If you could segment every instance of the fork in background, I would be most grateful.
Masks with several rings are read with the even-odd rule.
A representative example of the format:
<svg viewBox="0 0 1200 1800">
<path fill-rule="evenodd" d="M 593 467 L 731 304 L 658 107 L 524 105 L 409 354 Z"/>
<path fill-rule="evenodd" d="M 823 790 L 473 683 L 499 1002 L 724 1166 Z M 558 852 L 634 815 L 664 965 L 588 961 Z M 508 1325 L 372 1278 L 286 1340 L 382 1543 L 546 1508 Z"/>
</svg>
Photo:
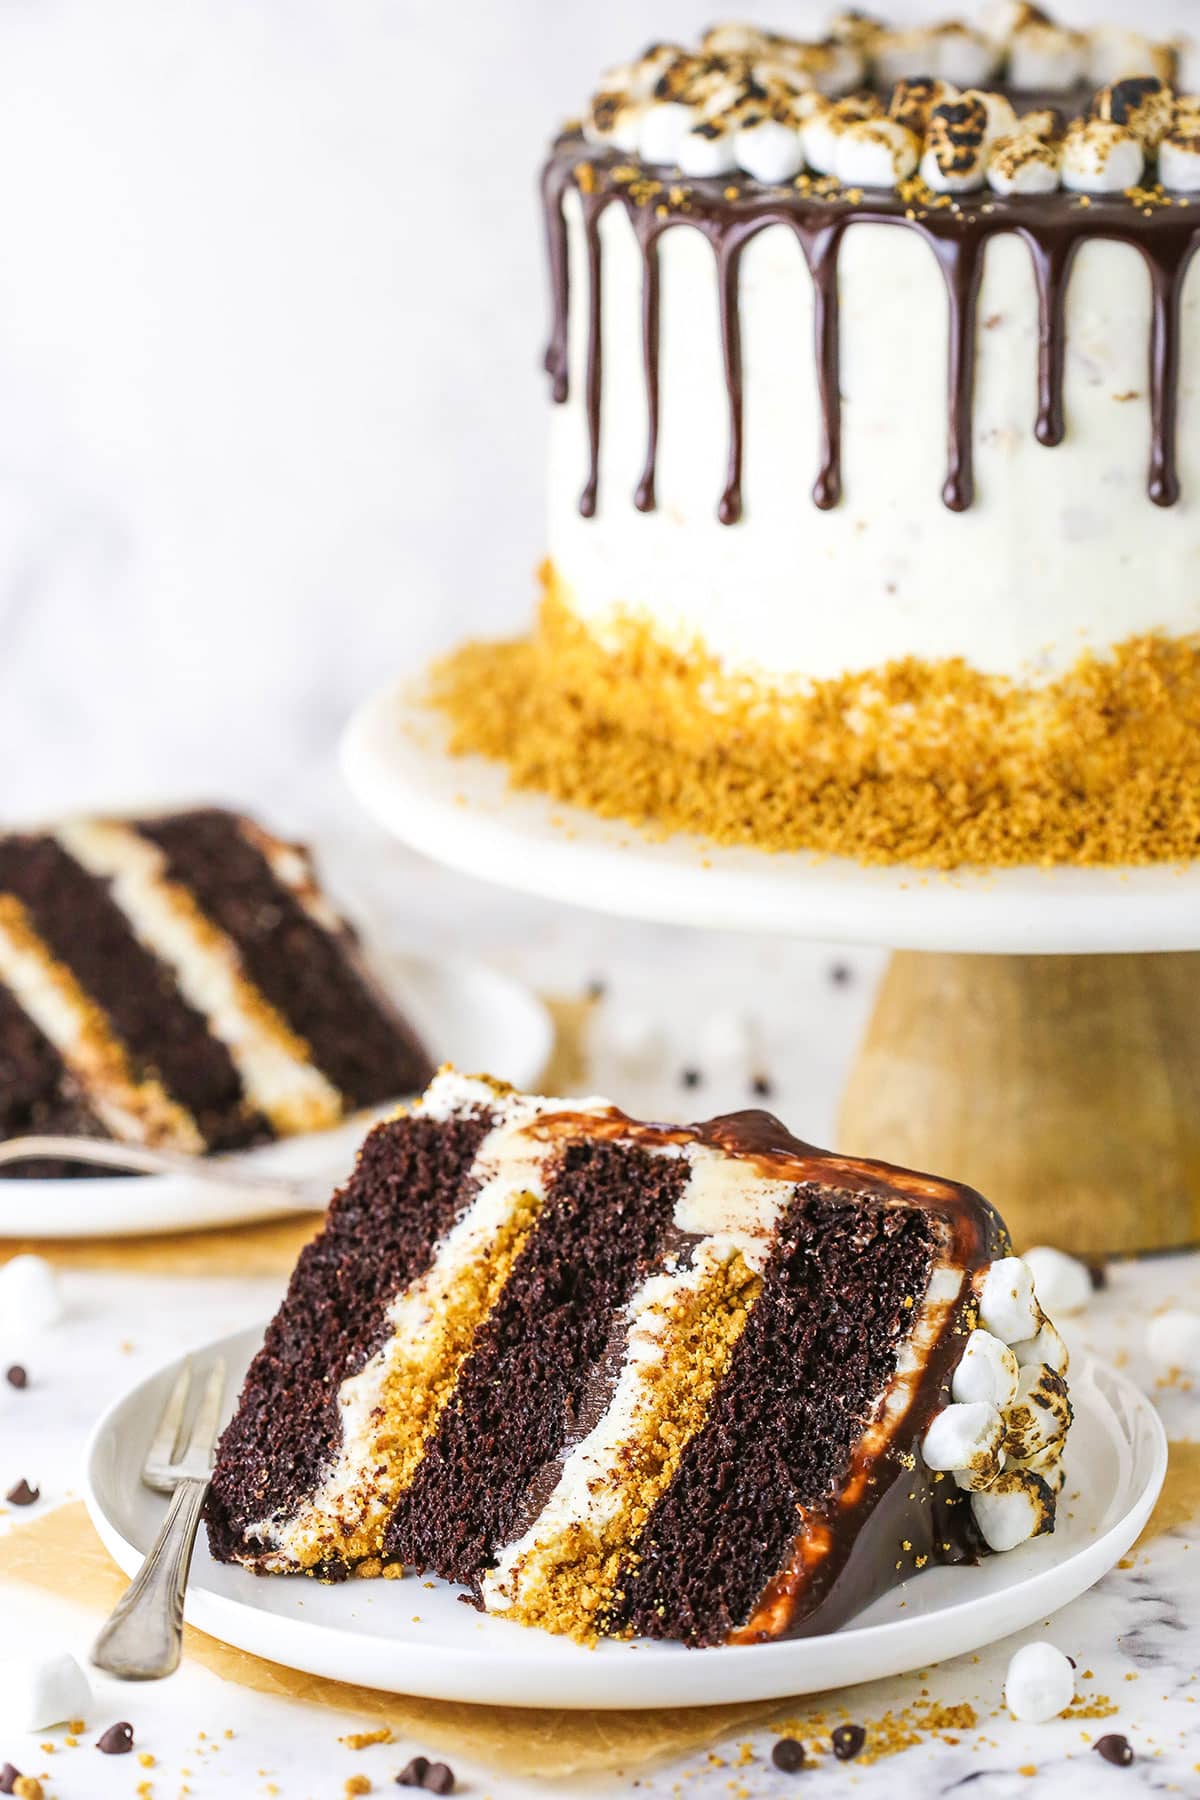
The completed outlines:
<svg viewBox="0 0 1200 1800">
<path fill-rule="evenodd" d="M 184 1423 L 193 1380 L 190 1357 L 178 1374 L 143 1465 L 141 1479 L 149 1488 L 172 1496 L 161 1530 L 142 1566 L 96 1639 L 90 1657 L 94 1665 L 122 1679 L 155 1680 L 174 1672 L 181 1658 L 184 1598 L 195 1539 L 211 1476 L 225 1382 L 225 1364 L 218 1360 L 207 1373 L 190 1435 L 184 1445 Z"/>
<path fill-rule="evenodd" d="M 28 1135 L 0 1141 L 0 1166 L 28 1161 L 64 1161 L 145 1174 L 181 1175 L 195 1182 L 244 1194 L 249 1199 L 275 1201 L 297 1210 L 324 1210 L 335 1182 L 332 1174 L 296 1177 L 243 1172 L 223 1160 L 118 1141 L 65 1136 Z"/>
</svg>

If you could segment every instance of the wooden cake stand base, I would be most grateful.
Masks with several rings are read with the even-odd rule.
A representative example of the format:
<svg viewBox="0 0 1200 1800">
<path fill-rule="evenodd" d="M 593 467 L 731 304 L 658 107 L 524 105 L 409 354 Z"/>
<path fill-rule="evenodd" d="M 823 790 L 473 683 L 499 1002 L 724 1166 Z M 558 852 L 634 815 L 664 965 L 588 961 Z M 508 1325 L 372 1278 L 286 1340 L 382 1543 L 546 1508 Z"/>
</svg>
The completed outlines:
<svg viewBox="0 0 1200 1800">
<path fill-rule="evenodd" d="M 1170 1249 L 1200 1241 L 1200 953 L 1019 956 L 899 952 L 890 961 L 863 1047 L 846 1086 L 840 1117 L 839 1148 L 965 1179 L 988 1196 L 1007 1220 L 1018 1248 L 1042 1242 L 1084 1256 Z"/>
</svg>

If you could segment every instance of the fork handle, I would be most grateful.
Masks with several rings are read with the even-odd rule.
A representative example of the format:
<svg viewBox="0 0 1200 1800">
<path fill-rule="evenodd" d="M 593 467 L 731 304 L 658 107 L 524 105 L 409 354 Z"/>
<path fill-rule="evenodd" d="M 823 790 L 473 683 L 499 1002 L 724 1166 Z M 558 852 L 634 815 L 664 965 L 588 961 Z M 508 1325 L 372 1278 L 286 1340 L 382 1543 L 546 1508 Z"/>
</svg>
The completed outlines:
<svg viewBox="0 0 1200 1800">
<path fill-rule="evenodd" d="M 181 1658 L 184 1598 L 194 1543 L 209 1483 L 207 1479 L 184 1479 L 176 1486 L 163 1525 L 142 1566 L 97 1637 L 91 1653 L 92 1664 L 123 1680 L 156 1680 L 175 1671 Z"/>
</svg>

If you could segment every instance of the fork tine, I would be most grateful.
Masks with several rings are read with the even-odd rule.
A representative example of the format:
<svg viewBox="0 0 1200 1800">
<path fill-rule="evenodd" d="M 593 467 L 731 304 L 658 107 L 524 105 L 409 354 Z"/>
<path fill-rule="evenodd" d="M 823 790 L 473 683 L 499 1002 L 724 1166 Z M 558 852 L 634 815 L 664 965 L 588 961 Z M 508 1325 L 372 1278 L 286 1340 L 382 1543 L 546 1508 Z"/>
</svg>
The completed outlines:
<svg viewBox="0 0 1200 1800">
<path fill-rule="evenodd" d="M 208 1372 L 187 1448 L 187 1456 L 211 1456 L 217 1436 L 225 1383 L 225 1363 L 219 1359 Z"/>
<path fill-rule="evenodd" d="M 153 1439 L 144 1459 L 143 1470 L 147 1473 L 153 1465 L 167 1465 L 175 1460 L 177 1446 L 181 1441 L 184 1418 L 191 1382 L 191 1360 L 189 1356 L 183 1363 L 162 1413 Z"/>
</svg>

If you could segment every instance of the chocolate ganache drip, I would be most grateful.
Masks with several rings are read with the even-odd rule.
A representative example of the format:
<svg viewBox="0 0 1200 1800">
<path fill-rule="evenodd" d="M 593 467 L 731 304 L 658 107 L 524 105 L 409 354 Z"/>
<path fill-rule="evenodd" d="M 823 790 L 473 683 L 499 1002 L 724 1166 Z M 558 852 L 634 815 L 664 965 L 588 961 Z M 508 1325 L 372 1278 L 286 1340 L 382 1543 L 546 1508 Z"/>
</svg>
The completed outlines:
<svg viewBox="0 0 1200 1800">
<path fill-rule="evenodd" d="M 945 279 L 949 314 L 947 470 L 941 496 L 948 509 L 961 513 L 974 503 L 973 420 L 977 304 L 988 242 L 1002 234 L 1016 234 L 1030 251 L 1038 298 L 1039 342 L 1035 436 L 1046 447 L 1063 442 L 1066 293 L 1075 257 L 1084 241 L 1105 240 L 1129 244 L 1142 255 L 1149 273 L 1152 296 L 1149 384 L 1152 426 L 1147 491 L 1155 505 L 1172 506 L 1179 498 L 1176 445 L 1182 291 L 1200 229 L 1191 206 L 1143 206 L 1123 195 L 1080 200 L 1062 193 L 1039 196 L 970 195 L 954 206 L 921 206 L 891 193 L 819 194 L 740 181 L 698 179 L 672 191 L 616 153 L 593 152 L 579 134 L 567 134 L 555 145 L 542 179 L 552 293 L 552 332 L 545 362 L 557 404 L 567 400 L 570 288 L 564 199 L 571 186 L 581 194 L 588 284 L 586 410 L 589 463 L 579 511 L 590 518 L 597 505 L 602 417 L 602 215 L 613 203 L 624 206 L 643 259 L 643 348 L 648 420 L 647 452 L 633 501 L 640 512 L 655 509 L 659 417 L 660 237 L 680 225 L 700 230 L 714 250 L 729 424 L 728 471 L 717 509 L 721 524 L 732 525 L 742 516 L 743 390 L 739 277 L 742 252 L 759 231 L 782 224 L 794 233 L 813 281 L 816 363 L 822 442 L 812 501 L 826 511 L 841 499 L 841 446 L 838 263 L 843 235 L 856 223 L 893 224 L 919 233 L 936 257 Z"/>
</svg>

